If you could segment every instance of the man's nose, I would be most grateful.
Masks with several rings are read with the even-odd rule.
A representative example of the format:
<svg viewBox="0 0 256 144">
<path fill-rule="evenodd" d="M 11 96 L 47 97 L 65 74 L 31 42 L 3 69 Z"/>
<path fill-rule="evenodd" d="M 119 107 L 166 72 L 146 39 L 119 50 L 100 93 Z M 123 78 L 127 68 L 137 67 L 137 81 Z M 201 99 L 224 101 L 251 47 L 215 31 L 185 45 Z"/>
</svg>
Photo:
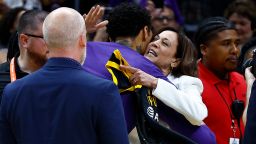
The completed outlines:
<svg viewBox="0 0 256 144">
<path fill-rule="evenodd" d="M 160 40 L 155 40 L 157 41 L 154 41 L 152 45 L 157 48 L 159 48 L 160 44 Z"/>
<path fill-rule="evenodd" d="M 165 17 L 162 22 L 163 22 L 163 24 L 167 25 L 168 23 L 168 21 Z"/>
<path fill-rule="evenodd" d="M 232 46 L 231 52 L 234 54 L 237 54 L 241 51 L 240 50 L 237 44 L 233 43 Z"/>
</svg>

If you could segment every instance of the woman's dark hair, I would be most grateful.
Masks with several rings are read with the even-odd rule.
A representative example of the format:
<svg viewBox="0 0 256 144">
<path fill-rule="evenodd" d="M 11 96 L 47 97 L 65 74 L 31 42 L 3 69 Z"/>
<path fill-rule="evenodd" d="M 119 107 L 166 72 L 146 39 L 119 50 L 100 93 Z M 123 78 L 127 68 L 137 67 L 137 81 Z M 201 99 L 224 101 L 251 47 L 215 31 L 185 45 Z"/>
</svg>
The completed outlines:
<svg viewBox="0 0 256 144">
<path fill-rule="evenodd" d="M 248 18 L 251 22 L 251 27 L 253 31 L 255 31 L 256 25 L 256 8 L 254 3 L 250 1 L 235 1 L 231 3 L 227 8 L 224 13 L 224 15 L 227 19 L 228 18 L 233 14 L 236 13 L 244 17 Z"/>
<path fill-rule="evenodd" d="M 127 3 L 125 2 L 113 8 L 111 12 L 109 14 L 107 18 L 109 22 L 107 26 L 107 32 L 112 41 L 115 41 L 117 37 L 127 37 L 125 36 L 133 37 L 137 36 L 142 28 L 145 26 L 148 26 L 150 30 L 151 28 L 151 18 L 149 14 L 146 9 L 144 9 L 135 4 L 131 3 Z"/>
<path fill-rule="evenodd" d="M 180 59 L 180 63 L 177 67 L 173 68 L 171 72 L 174 77 L 179 77 L 183 75 L 194 76 L 192 77 L 197 77 L 198 73 L 197 72 L 197 52 L 195 47 L 192 41 L 184 34 L 170 27 L 168 27 L 163 29 L 157 34 L 159 34 L 164 31 L 172 31 L 176 33 L 177 33 L 178 42 L 177 49 L 175 56 L 176 58 Z"/>
<path fill-rule="evenodd" d="M 202 21 L 198 28 L 198 29 L 195 35 L 195 45 L 198 50 L 198 55 L 200 59 L 202 56 L 200 52 L 200 45 L 202 44 L 206 44 L 211 40 L 216 37 L 219 32 L 230 29 L 236 30 L 234 24 L 226 19 L 227 18 L 221 17 L 211 17 Z"/>
<path fill-rule="evenodd" d="M 0 27 L 0 33 L 1 33 L 0 37 L 0 41 L 3 46 L 7 47 L 9 40 L 12 34 L 11 29 L 13 29 L 15 21 L 16 21 L 18 15 L 21 11 L 25 11 L 26 10 L 22 7 L 18 7 L 13 9 L 12 9 L 4 15 L 2 19 L 1 18 Z M 13 33 L 15 31 L 14 29 Z"/>
</svg>

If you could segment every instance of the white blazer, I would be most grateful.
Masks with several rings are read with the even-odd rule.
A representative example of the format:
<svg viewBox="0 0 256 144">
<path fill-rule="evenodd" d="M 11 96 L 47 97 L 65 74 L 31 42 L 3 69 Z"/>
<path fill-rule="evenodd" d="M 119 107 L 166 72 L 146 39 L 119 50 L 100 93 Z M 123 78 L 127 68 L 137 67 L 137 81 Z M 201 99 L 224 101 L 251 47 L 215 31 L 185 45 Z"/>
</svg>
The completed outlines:
<svg viewBox="0 0 256 144">
<path fill-rule="evenodd" d="M 161 79 L 158 79 L 158 81 L 156 89 L 154 89 L 152 94 L 158 98 L 160 100 L 166 105 L 172 108 L 183 115 L 192 125 L 199 125 L 203 124 L 203 120 L 207 117 L 208 113 L 207 106 L 203 103 L 202 99 L 201 94 L 203 90 L 203 85 L 200 79 L 198 78 L 184 75 L 178 78 L 176 78 L 169 74 L 167 77 L 174 85 L 173 85 L 166 81 Z"/>
</svg>

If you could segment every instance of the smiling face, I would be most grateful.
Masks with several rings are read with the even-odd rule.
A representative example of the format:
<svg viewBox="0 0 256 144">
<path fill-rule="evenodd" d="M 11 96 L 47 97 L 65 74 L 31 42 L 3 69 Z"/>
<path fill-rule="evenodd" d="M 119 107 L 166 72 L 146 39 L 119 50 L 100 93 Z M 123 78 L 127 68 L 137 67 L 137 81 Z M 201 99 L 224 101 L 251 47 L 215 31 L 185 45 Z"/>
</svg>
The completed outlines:
<svg viewBox="0 0 256 144">
<path fill-rule="evenodd" d="M 171 67 L 177 67 L 176 60 L 177 62 L 175 54 L 176 55 L 178 43 L 178 37 L 177 33 L 172 31 L 166 30 L 155 36 L 153 40 L 149 45 L 145 54 L 146 59 L 147 58 L 160 68 L 162 71 L 169 70 L 170 72 Z"/>
<path fill-rule="evenodd" d="M 239 35 L 241 42 L 241 43 L 245 43 L 246 42 L 252 37 L 253 33 L 253 31 L 251 27 L 251 21 L 247 18 L 243 16 L 236 13 L 232 14 L 229 18 L 229 20 L 233 22 L 234 23 Z"/>
</svg>

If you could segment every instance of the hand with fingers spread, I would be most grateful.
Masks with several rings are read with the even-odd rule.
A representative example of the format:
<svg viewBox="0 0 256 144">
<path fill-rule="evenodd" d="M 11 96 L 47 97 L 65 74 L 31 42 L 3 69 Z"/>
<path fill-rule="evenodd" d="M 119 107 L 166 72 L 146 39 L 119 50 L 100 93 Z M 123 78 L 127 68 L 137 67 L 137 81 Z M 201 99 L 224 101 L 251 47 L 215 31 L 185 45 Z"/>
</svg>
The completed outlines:
<svg viewBox="0 0 256 144">
<path fill-rule="evenodd" d="M 120 65 L 120 69 L 131 73 L 132 74 L 130 78 L 129 79 L 132 85 L 141 85 L 145 86 L 149 88 L 156 88 L 158 79 L 151 75 L 146 73 L 143 71 L 139 69 L 129 66 Z"/>
<path fill-rule="evenodd" d="M 83 15 L 85 22 L 86 28 L 88 33 L 92 33 L 97 31 L 99 29 L 104 27 L 108 24 L 108 20 L 106 20 L 99 22 L 102 18 L 104 14 L 104 8 L 98 5 L 96 7 L 94 6 L 91 8 L 87 15 L 85 14 Z"/>
</svg>

